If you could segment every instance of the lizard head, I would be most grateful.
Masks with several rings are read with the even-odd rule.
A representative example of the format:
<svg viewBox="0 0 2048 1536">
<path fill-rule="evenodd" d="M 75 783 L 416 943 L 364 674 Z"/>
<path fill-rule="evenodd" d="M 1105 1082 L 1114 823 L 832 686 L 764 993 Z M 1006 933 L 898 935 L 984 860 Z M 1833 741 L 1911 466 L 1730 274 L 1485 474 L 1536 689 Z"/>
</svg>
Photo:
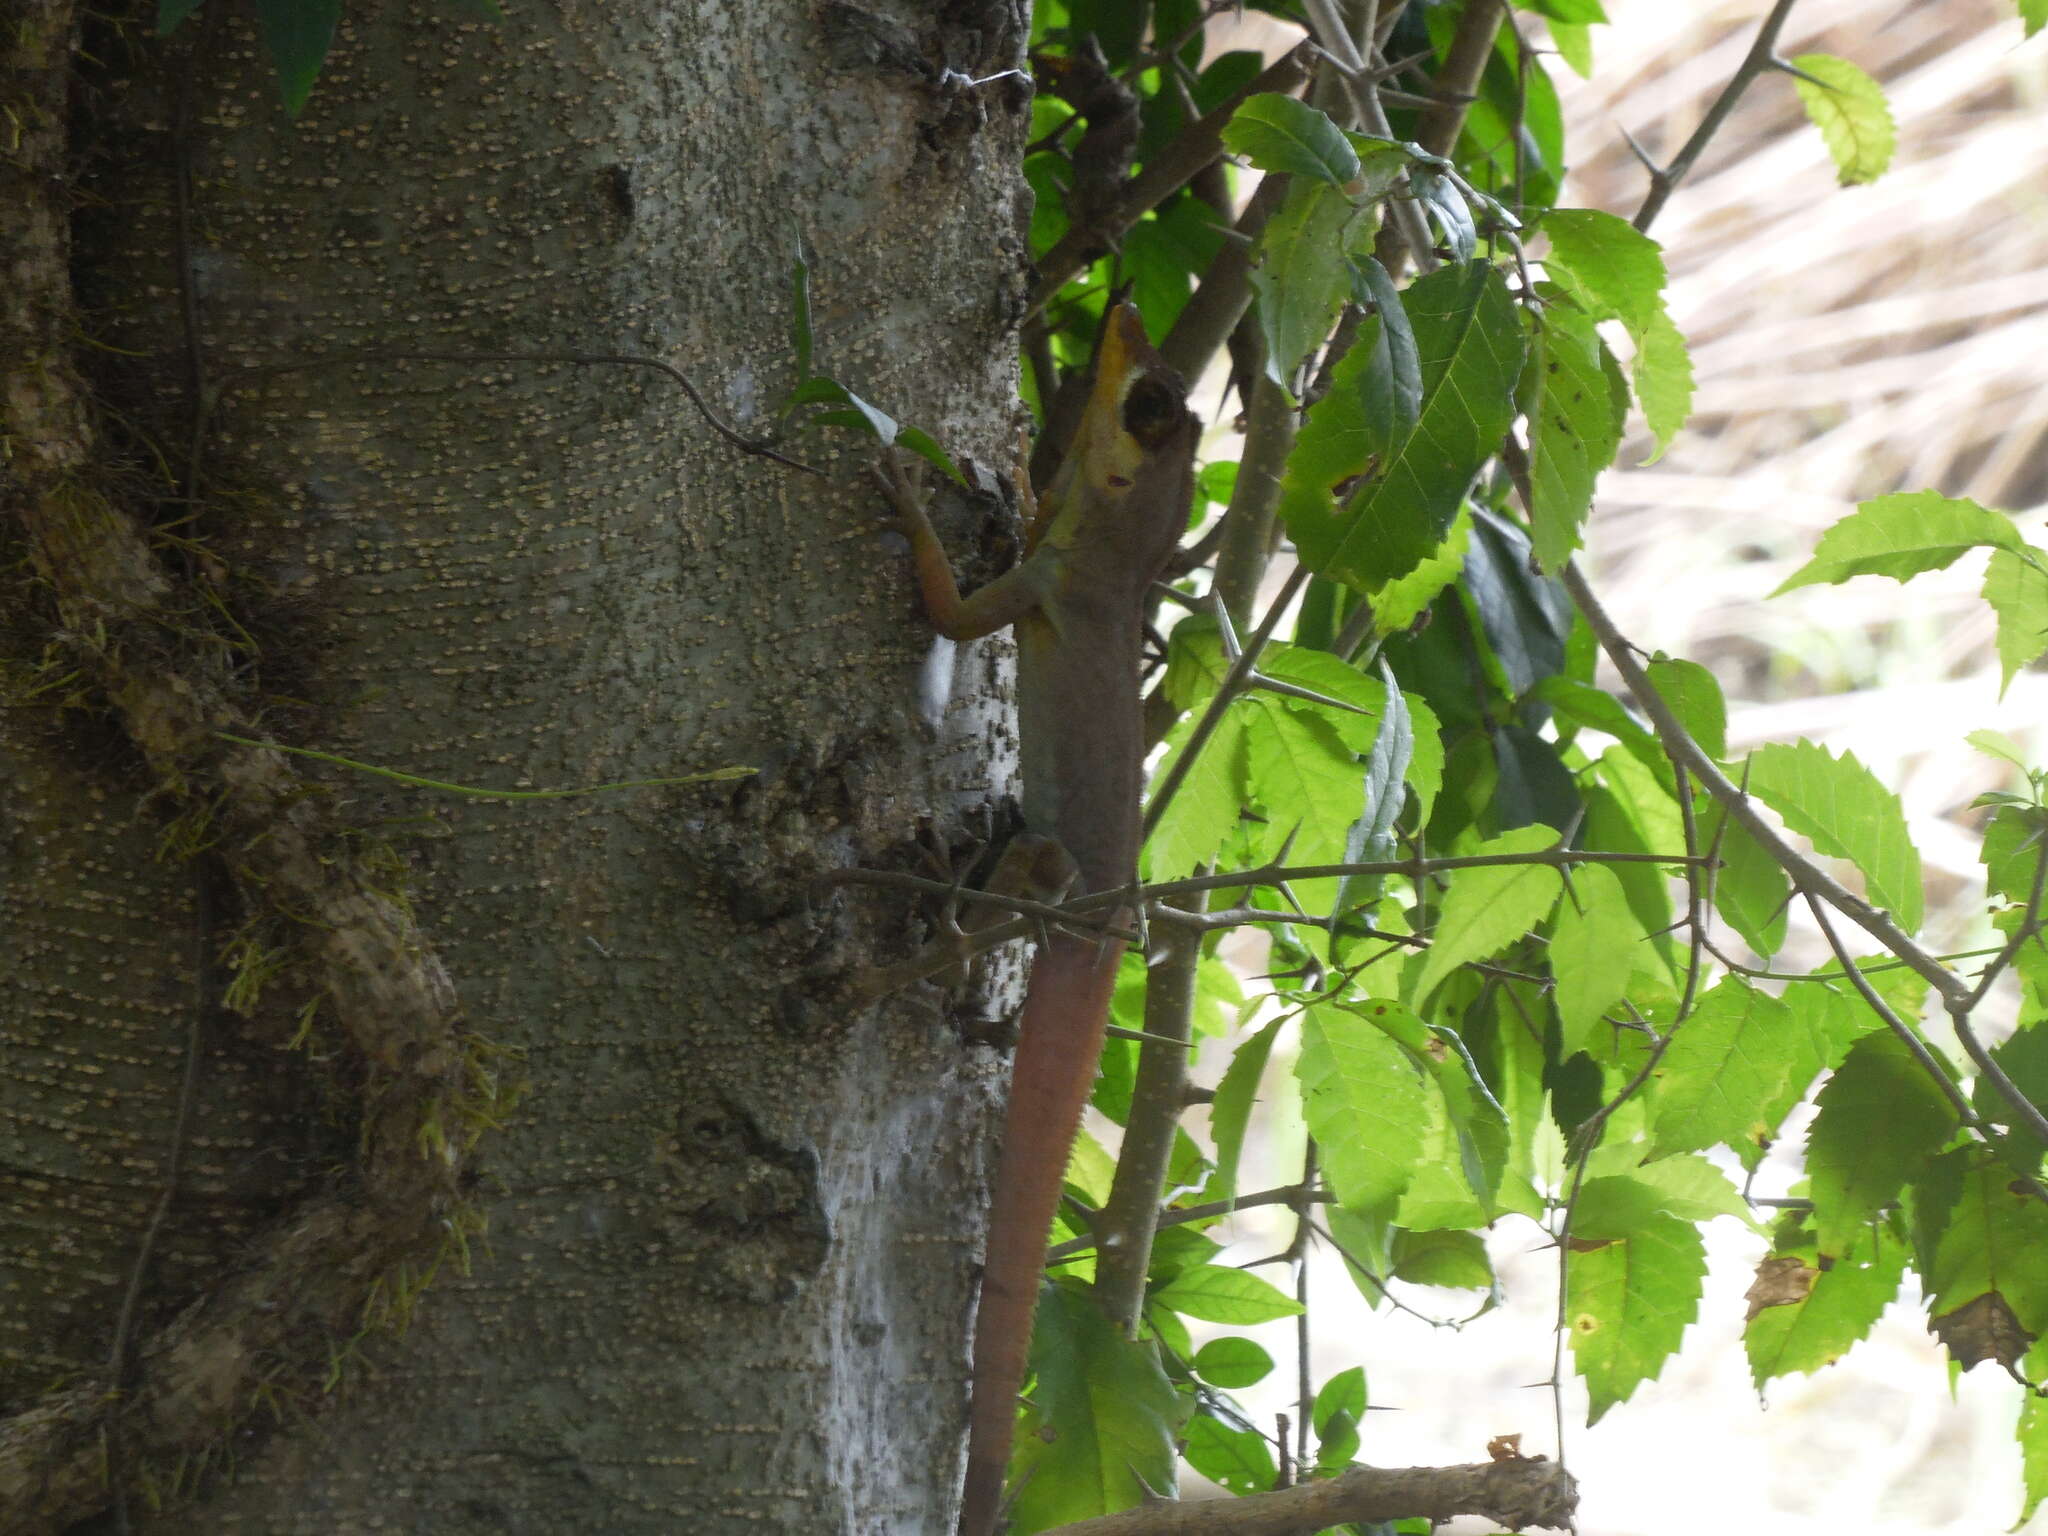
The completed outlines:
<svg viewBox="0 0 2048 1536">
<path fill-rule="evenodd" d="M 1070 536 L 1084 506 L 1095 511 L 1122 504 L 1137 490 L 1148 503 L 1159 498 L 1173 504 L 1146 521 L 1168 521 L 1186 516 L 1193 451 L 1201 423 L 1187 410 L 1185 382 L 1149 343 L 1136 309 L 1122 302 L 1110 311 L 1097 360 L 1095 380 L 1074 439 L 1048 494 L 1059 514 L 1048 536 L 1062 543 L 1060 523 L 1067 523 Z M 1182 524 L 1174 520 L 1171 534 L 1177 539 Z"/>
</svg>

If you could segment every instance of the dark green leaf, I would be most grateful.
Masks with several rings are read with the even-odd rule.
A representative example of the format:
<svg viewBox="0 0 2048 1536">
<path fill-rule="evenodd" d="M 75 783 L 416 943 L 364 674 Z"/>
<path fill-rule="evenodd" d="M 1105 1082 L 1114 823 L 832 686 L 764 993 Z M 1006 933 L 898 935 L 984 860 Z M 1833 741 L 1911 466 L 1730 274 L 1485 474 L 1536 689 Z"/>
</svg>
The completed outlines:
<svg viewBox="0 0 2048 1536">
<path fill-rule="evenodd" d="M 1282 495 L 1282 514 L 1312 568 L 1366 590 L 1402 576 L 1431 554 L 1443 539 L 1475 474 L 1495 450 L 1514 413 L 1513 389 L 1521 367 L 1522 337 L 1512 301 L 1498 272 L 1479 263 L 1444 267 L 1417 282 L 1403 295 L 1422 363 L 1422 406 L 1417 425 L 1381 462 L 1373 462 L 1371 429 L 1353 428 L 1343 453 L 1310 454 L 1307 428 L 1289 464 Z M 1365 481 L 1340 512 L 1334 492 L 1361 474 Z"/>
<path fill-rule="evenodd" d="M 203 0 L 159 0 L 156 26 L 158 35 L 168 35 L 193 14 Z"/>
<path fill-rule="evenodd" d="M 1253 1431 L 1226 1425 L 1208 1413 L 1198 1413 L 1187 1425 L 1184 1454 L 1192 1469 L 1238 1497 L 1272 1490 L 1278 1479 L 1278 1470 L 1264 1436 Z"/>
<path fill-rule="evenodd" d="M 1945 1096 L 1893 1033 L 1885 1031 L 1866 1035 L 1857 1042 L 1817 1096 L 1817 1112 L 1808 1134 L 1806 1167 L 1815 1208 L 1812 1226 L 1820 1253 L 1831 1257 L 1847 1253 L 1873 1216 L 1896 1196 L 1920 1166 L 1942 1148 L 1956 1125 L 1956 1115 Z"/>
<path fill-rule="evenodd" d="M 1222 132 L 1225 146 L 1263 171 L 1288 173 L 1342 189 L 1360 176 L 1358 157 L 1344 135 L 1325 113 L 1293 97 L 1269 93 L 1247 98 Z"/>
<path fill-rule="evenodd" d="M 896 445 L 915 453 L 964 488 L 968 485 L 965 475 L 950 457 L 929 434 L 916 427 L 901 427 L 895 438 Z"/>
<path fill-rule="evenodd" d="M 328 53 L 340 15 L 340 0 L 255 0 L 264 43 L 278 75 L 281 96 L 288 114 L 296 116 L 309 98 Z"/>
<path fill-rule="evenodd" d="M 1545 678 L 1562 670 L 1573 610 L 1557 580 L 1533 571 L 1528 537 L 1503 518 L 1482 508 L 1473 514 L 1473 538 L 1464 569 L 1465 588 L 1477 610 L 1486 637 L 1499 660 L 1510 695 L 1519 699 Z"/>
<path fill-rule="evenodd" d="M 1352 262 L 1353 300 L 1370 306 L 1380 325 L 1372 335 L 1370 364 L 1359 377 L 1368 420 L 1382 424 L 1388 444 L 1406 437 L 1419 419 L 1423 383 L 1420 358 L 1412 325 L 1390 276 L 1376 259 L 1367 256 Z M 1367 335 L 1362 329 L 1353 345 L 1365 347 Z"/>
<path fill-rule="evenodd" d="M 1191 1362 L 1195 1372 L 1211 1385 L 1226 1389 L 1238 1389 L 1253 1385 L 1271 1373 L 1274 1363 L 1267 1351 L 1252 1340 L 1233 1334 L 1209 1340 L 1197 1351 Z"/>
<path fill-rule="evenodd" d="M 1293 373 L 1328 334 L 1353 283 L 1346 251 L 1346 228 L 1358 215 L 1343 193 L 1320 181 L 1296 180 L 1260 237 L 1251 276 L 1261 328 L 1267 342 L 1266 375 L 1283 388 L 1291 390 Z"/>
<path fill-rule="evenodd" d="M 1157 1344 L 1128 1340 L 1084 1293 L 1057 1284 L 1046 1290 L 1038 1307 L 1032 1341 L 1032 1366 L 1036 1379 L 1027 1426 L 1018 1434 L 1012 1469 L 1017 1489 L 1012 1512 L 1013 1530 L 1034 1531 L 1135 1505 L 1151 1491 L 1169 1491 L 1176 1486 L 1174 1442 L 1182 1405 L 1160 1365 Z M 1031 1431 L 1040 1423 L 1057 1428 L 1049 1437 Z"/>
<path fill-rule="evenodd" d="M 801 238 L 798 239 L 792 266 L 792 341 L 797 363 L 797 378 L 800 383 L 810 378 L 814 341 L 810 309 L 809 270 Z"/>
</svg>

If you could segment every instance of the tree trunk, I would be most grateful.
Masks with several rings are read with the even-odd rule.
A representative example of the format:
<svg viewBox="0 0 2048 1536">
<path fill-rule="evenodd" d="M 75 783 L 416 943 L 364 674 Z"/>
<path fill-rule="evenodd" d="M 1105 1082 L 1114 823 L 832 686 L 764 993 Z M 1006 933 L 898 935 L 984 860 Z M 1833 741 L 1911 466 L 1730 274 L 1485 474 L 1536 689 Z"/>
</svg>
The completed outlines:
<svg viewBox="0 0 2048 1536">
<path fill-rule="evenodd" d="M 1011 453 L 1014 325 L 1023 288 L 1022 92 L 983 78 L 1019 64 L 1025 19 L 1007 5 L 905 4 L 900 21 L 842 4 L 523 5 L 488 23 L 453 5 L 351 3 L 307 109 L 289 120 L 254 19 L 216 0 L 167 40 L 94 20 L 68 59 L 69 6 L 37 0 L 9 48 L 12 90 L 46 109 L 0 200 L 10 271 L 41 274 L 5 308 L 10 461 L 0 596 L 0 1157 L 7 1169 L 0 1531 L 58 1530 L 114 1502 L 137 1532 L 921 1532 L 947 1527 L 957 1474 L 985 1146 L 1001 1063 L 926 999 L 853 1014 L 830 1005 L 833 972 L 917 941 L 903 902 L 817 895 L 822 869 L 908 861 L 922 819 L 950 828 L 1001 797 L 1009 743 L 999 647 L 934 653 L 859 445 L 842 432 L 785 443 L 823 477 L 744 453 L 711 429 L 670 377 L 635 364 L 403 359 L 392 354 L 633 354 L 674 364 L 741 435 L 759 434 L 796 376 L 790 263 L 806 241 L 818 369 L 987 464 Z M 245 744 L 280 741 L 460 785 L 533 791 L 753 767 L 750 779 L 530 800 L 459 797 Z M 77 309 L 60 280 L 67 214 Z M 70 67 L 71 130 L 51 121 Z"/>
</svg>

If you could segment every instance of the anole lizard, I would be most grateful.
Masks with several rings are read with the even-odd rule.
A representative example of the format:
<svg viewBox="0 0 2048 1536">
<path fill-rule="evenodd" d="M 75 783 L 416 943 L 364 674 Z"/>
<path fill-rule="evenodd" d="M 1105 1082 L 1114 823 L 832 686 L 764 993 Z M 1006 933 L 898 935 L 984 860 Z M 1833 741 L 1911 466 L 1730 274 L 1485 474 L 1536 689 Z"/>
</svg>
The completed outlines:
<svg viewBox="0 0 2048 1536">
<path fill-rule="evenodd" d="M 1015 568 L 963 599 L 916 487 L 892 459 L 884 481 L 913 549 L 927 612 L 939 632 L 962 641 L 1015 627 L 1025 823 L 1064 845 L 1091 893 L 1128 888 L 1136 876 L 1144 743 L 1140 682 L 1146 598 L 1186 526 L 1199 421 L 1187 411 L 1185 383 L 1148 344 L 1136 311 L 1121 303 L 1110 312 L 1090 398 L 1070 451 L 1027 525 L 1026 557 Z M 1048 1237 L 1076 1130 L 1095 1075 L 1122 943 L 1062 932 L 1051 935 L 1032 969 L 1020 1024 L 977 1316 L 968 1458 L 959 1536 L 990 1536 L 996 1525 Z"/>
</svg>

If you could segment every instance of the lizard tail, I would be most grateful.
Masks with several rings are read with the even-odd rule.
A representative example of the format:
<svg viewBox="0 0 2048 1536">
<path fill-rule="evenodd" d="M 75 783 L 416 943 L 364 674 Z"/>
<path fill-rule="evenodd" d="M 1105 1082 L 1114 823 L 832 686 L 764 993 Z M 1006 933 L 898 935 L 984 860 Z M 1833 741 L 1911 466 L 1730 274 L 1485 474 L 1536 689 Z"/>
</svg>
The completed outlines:
<svg viewBox="0 0 2048 1536">
<path fill-rule="evenodd" d="M 1122 946 L 1068 934 L 1055 935 L 1035 962 L 1022 1012 L 976 1319 L 968 1459 L 958 1536 L 993 1536 L 1000 1513 L 1018 1398 L 1027 1368 L 1031 1327 L 1051 1228 L 1076 1132 L 1095 1076 Z"/>
</svg>

